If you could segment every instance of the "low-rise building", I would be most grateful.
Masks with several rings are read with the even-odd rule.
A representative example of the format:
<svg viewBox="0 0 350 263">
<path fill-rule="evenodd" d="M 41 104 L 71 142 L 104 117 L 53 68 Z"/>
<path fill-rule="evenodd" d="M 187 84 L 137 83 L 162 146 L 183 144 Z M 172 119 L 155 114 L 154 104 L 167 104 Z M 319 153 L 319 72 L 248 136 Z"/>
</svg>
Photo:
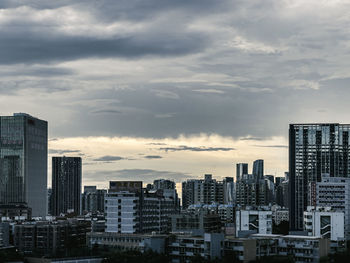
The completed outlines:
<svg viewBox="0 0 350 263">
<path fill-rule="evenodd" d="M 8 222 L 1 222 L 0 225 L 0 248 L 3 247 L 7 247 L 11 244 L 9 242 L 10 232 L 10 227 Z"/>
<path fill-rule="evenodd" d="M 289 258 L 296 262 L 320 262 L 321 258 L 329 254 L 331 250 L 330 241 L 329 239 L 325 239 L 319 236 L 305 236 L 285 235 L 287 236 L 270 234 L 272 235 L 253 234 L 248 238 L 256 240 L 256 257 L 257 259 L 269 256 L 276 256 Z"/>
<path fill-rule="evenodd" d="M 42 258 L 28 257 L 24 259 L 26 260 L 25 261 L 29 263 L 101 263 L 103 260 L 103 258 L 97 257 L 80 257 L 60 258 Z"/>
<path fill-rule="evenodd" d="M 221 220 L 219 214 L 209 214 L 203 211 L 195 213 L 183 213 L 176 215 L 171 216 L 171 233 L 177 233 L 182 232 L 198 234 L 211 233 L 217 233 L 221 232 Z"/>
<path fill-rule="evenodd" d="M 222 250 L 223 252 L 223 256 L 233 262 L 245 262 L 243 263 L 254 261 L 256 260 L 256 241 L 255 239 L 243 238 L 236 238 L 233 236 L 227 236 L 224 241 L 223 247 Z"/>
<path fill-rule="evenodd" d="M 95 246 L 106 247 L 112 248 L 120 250 L 137 250 L 143 252 L 147 250 L 151 250 L 158 253 L 164 253 L 167 237 L 166 235 L 142 234 L 129 234 L 101 232 L 92 232 L 87 234 L 87 246 L 91 248 Z"/>
<path fill-rule="evenodd" d="M 327 256 L 330 252 L 330 240 L 319 237 L 303 236 L 298 236 L 288 235 L 286 236 L 282 236 L 279 240 L 278 254 L 282 256 L 289 256 L 293 258 L 295 262 L 320 262 L 320 258 Z"/>
<path fill-rule="evenodd" d="M 222 256 L 221 249 L 222 244 L 224 240 L 224 235 L 217 233 L 206 233 L 202 236 L 177 235 L 170 237 L 167 249 L 167 253 L 168 253 L 173 263 L 178 263 L 191 262 L 192 257 L 200 256 L 204 258 L 209 260 L 220 259 Z"/>
<path fill-rule="evenodd" d="M 72 247 L 78 248 L 84 246 L 86 242 L 86 233 L 91 231 L 90 222 L 86 221 L 70 220 L 61 220 L 59 221 L 36 221 L 19 223 L 13 226 L 13 232 L 14 246 L 18 248 L 18 250 L 25 254 L 30 254 L 34 252 L 44 256 L 50 256 L 59 254 Z"/>
</svg>

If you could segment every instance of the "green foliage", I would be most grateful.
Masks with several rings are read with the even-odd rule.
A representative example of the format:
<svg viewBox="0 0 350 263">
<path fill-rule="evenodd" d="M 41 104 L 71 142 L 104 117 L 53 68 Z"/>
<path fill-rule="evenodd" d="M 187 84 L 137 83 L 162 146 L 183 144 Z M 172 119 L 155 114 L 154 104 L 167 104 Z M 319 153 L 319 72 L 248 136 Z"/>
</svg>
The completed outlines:
<svg viewBox="0 0 350 263">
<path fill-rule="evenodd" d="M 23 260 L 23 256 L 19 253 L 18 252 L 16 249 L 12 248 L 10 249 L 6 249 L 0 250 L 0 263 L 3 263 L 11 261 L 21 261 Z"/>
<path fill-rule="evenodd" d="M 288 235 L 289 231 L 289 222 L 287 221 L 281 221 L 279 225 L 276 225 L 274 222 L 273 225 L 272 229 L 273 233 L 273 234 L 277 234 Z"/>
<path fill-rule="evenodd" d="M 293 263 L 294 261 L 292 257 L 288 256 L 266 256 L 268 257 L 263 257 L 256 261 L 254 262 L 261 263 Z"/>
</svg>

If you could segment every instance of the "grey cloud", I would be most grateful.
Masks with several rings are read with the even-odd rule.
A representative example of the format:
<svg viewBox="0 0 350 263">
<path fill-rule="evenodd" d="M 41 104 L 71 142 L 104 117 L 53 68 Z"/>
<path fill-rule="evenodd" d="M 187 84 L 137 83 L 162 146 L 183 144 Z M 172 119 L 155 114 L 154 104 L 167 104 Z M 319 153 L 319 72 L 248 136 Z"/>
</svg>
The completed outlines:
<svg viewBox="0 0 350 263">
<path fill-rule="evenodd" d="M 75 71 L 74 70 L 60 67 L 44 66 L 22 67 L 19 66 L 15 67 L 11 67 L 3 69 L 0 68 L 0 76 L 23 76 L 44 77 L 55 77 L 60 76 L 71 75 L 75 73 Z"/>
<path fill-rule="evenodd" d="M 57 154 L 61 155 L 68 154 L 72 153 L 81 154 L 81 151 L 79 150 L 71 150 L 67 149 L 63 150 L 55 149 L 49 149 L 49 154 Z"/>
<path fill-rule="evenodd" d="M 118 110 L 110 109 L 100 109 L 102 110 L 97 110 L 90 112 L 93 114 L 122 114 L 122 111 Z"/>
<path fill-rule="evenodd" d="M 286 145 L 253 145 L 256 147 L 271 148 L 288 148 L 288 146 Z"/>
<path fill-rule="evenodd" d="M 148 156 L 144 156 L 144 158 L 149 159 L 160 159 L 164 157 L 157 155 L 146 155 Z"/>
<path fill-rule="evenodd" d="M 261 141 L 266 139 L 259 137 L 243 137 L 241 138 L 240 139 L 240 140 L 245 141 Z"/>
<path fill-rule="evenodd" d="M 167 152 L 170 151 L 186 151 L 203 152 L 222 151 L 231 151 L 235 150 L 235 148 L 217 147 L 203 147 L 205 146 L 198 147 L 180 146 L 176 147 L 169 147 L 159 148 L 159 150 L 162 150 Z"/>
<path fill-rule="evenodd" d="M 94 159 L 93 161 L 103 162 L 107 162 L 118 161 L 128 159 L 123 157 L 117 156 L 111 156 L 107 155 L 109 156 L 104 156 Z"/>
</svg>

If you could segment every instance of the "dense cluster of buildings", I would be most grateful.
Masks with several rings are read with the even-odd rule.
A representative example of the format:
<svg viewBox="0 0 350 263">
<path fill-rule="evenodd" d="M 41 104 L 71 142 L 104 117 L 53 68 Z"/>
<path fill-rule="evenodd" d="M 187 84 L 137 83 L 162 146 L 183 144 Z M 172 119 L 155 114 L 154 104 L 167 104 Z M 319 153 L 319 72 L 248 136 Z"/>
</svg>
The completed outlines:
<svg viewBox="0 0 350 263">
<path fill-rule="evenodd" d="M 47 122 L 22 113 L 11 116 L 0 116 L 0 248 L 15 247 L 25 255 L 51 256 L 66 253 L 67 248 L 100 247 L 122 250 L 138 250 L 143 252 L 149 249 L 159 253 L 167 253 L 173 262 L 188 262 L 194 257 L 199 256 L 209 259 L 231 258 L 237 261 L 248 262 L 267 256 L 292 257 L 295 262 L 319 262 L 321 257 L 347 249 L 346 242 L 350 240 L 350 172 L 349 147 L 350 125 L 338 124 L 291 124 L 289 130 L 289 171 L 282 177 L 264 174 L 264 160 L 255 160 L 250 174 L 247 163 L 236 163 L 236 176 L 217 180 L 210 174 L 205 174 L 203 179 L 190 179 L 182 182 L 182 201 L 178 195 L 175 182 L 168 179 L 158 179 L 145 186 L 142 181 L 109 181 L 109 189 L 99 189 L 95 186 L 85 186 L 82 193 L 82 157 L 56 156 L 52 158 L 52 188 L 47 189 L 48 128 Z"/>
</svg>

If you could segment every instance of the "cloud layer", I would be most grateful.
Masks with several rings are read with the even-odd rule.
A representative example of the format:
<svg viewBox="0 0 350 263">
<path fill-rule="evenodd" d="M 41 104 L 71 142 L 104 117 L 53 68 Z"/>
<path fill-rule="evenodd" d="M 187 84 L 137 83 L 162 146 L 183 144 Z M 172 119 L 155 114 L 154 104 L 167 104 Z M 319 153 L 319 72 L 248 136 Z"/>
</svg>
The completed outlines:
<svg viewBox="0 0 350 263">
<path fill-rule="evenodd" d="M 38 0 L 16 1 L 2 0 L 0 4 L 0 110 L 4 116 L 16 112 L 26 112 L 48 121 L 50 138 L 110 137 L 149 138 L 148 144 L 155 152 L 138 151 L 126 155 L 122 152 L 89 153 L 86 157 L 96 170 L 106 162 L 121 165 L 117 170 L 133 169 L 125 164 L 166 162 L 169 156 L 178 153 L 191 153 L 197 156 L 212 153 L 218 158 L 225 153 L 240 159 L 241 149 L 235 145 L 199 144 L 201 136 L 220 136 L 244 143 L 245 147 L 261 150 L 264 158 L 285 149 L 285 141 L 276 142 L 270 138 L 287 138 L 289 122 L 348 122 L 348 104 L 350 77 L 348 62 L 350 58 L 349 15 L 350 5 L 347 1 L 255 0 L 250 1 L 172 0 L 151 0 L 147 1 L 129 0 L 114 1 L 72 0 L 54 1 Z M 70 154 L 74 144 L 52 148 L 51 154 Z M 177 139 L 182 136 L 189 138 L 182 145 L 179 141 L 169 144 L 163 141 L 170 138 Z M 180 165 L 169 167 L 152 167 L 152 170 L 171 171 Z M 165 143 L 154 148 L 151 143 Z M 136 169 L 149 169 L 141 166 Z"/>
</svg>

